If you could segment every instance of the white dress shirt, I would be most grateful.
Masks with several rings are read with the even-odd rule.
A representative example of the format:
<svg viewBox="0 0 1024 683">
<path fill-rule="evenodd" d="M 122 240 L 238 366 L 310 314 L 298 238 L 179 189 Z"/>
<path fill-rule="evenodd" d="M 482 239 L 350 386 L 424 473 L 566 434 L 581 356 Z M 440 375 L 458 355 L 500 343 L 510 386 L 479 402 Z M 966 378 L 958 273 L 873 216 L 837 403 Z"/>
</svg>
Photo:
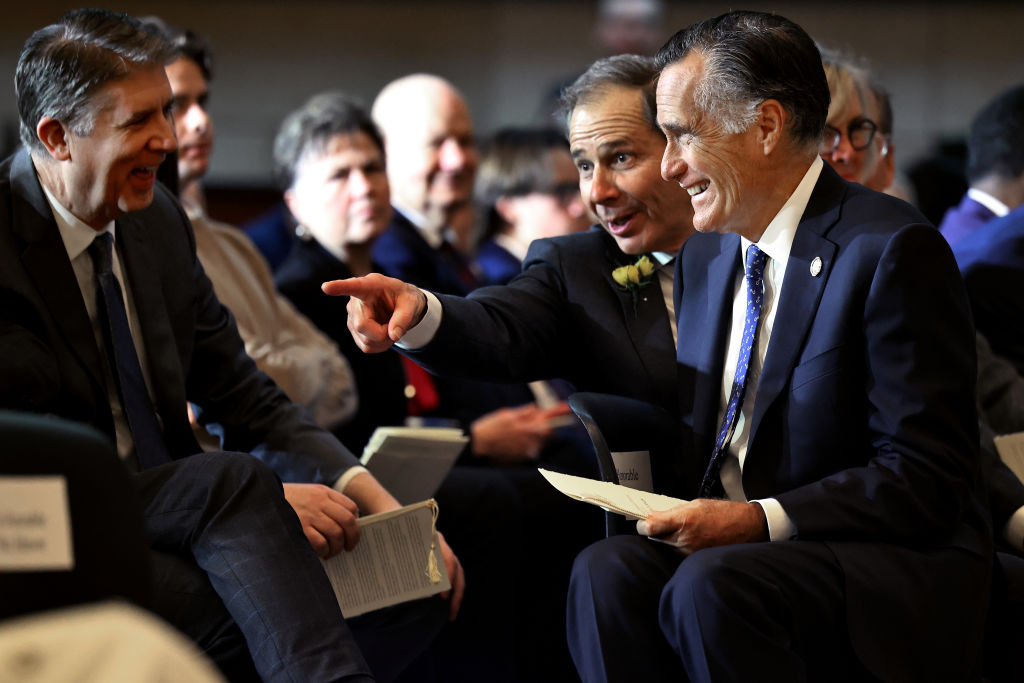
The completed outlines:
<svg viewBox="0 0 1024 683">
<path fill-rule="evenodd" d="M 764 291 L 756 346 L 751 353 L 743 402 L 733 430 L 721 468 L 721 481 L 727 497 L 734 501 L 747 501 L 742 484 L 742 471 L 746 456 L 750 434 L 750 421 L 753 411 L 760 375 L 769 346 L 791 247 L 800 221 L 823 166 L 821 158 L 816 156 L 796 189 L 766 228 L 757 244 L 758 248 L 769 257 L 764 270 Z M 732 311 L 732 324 L 725 357 L 718 423 L 720 425 L 727 408 L 740 348 L 746 309 L 746 289 L 741 271 L 736 278 Z M 795 526 L 776 499 L 754 500 L 764 509 L 772 541 L 790 539 L 795 533 Z M 747 248 L 752 242 L 742 237 L 737 257 L 742 264 Z"/>
</svg>

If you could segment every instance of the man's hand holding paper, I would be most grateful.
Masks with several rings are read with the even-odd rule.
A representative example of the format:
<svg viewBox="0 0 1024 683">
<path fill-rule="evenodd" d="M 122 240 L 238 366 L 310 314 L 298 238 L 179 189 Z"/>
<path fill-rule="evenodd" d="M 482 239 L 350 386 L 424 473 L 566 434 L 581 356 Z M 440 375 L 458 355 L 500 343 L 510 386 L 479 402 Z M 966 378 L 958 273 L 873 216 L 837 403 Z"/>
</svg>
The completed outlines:
<svg viewBox="0 0 1024 683">
<path fill-rule="evenodd" d="M 638 533 L 673 545 L 686 555 L 707 547 L 768 540 L 768 531 L 763 510 L 757 503 L 744 503 L 713 499 L 696 499 L 667 510 L 650 512 L 646 518 L 637 522 Z"/>
</svg>

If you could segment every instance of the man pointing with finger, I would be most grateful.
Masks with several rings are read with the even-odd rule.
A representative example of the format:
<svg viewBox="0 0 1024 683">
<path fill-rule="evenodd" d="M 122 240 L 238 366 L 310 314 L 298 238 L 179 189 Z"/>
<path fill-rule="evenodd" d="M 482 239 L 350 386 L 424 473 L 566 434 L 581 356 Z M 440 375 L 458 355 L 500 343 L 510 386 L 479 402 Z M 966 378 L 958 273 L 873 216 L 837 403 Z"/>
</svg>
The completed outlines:
<svg viewBox="0 0 1024 683">
<path fill-rule="evenodd" d="M 693 230 L 688 196 L 676 185 L 660 178 L 660 162 L 666 142 L 654 119 L 654 65 L 648 57 L 621 55 L 596 61 L 565 93 L 563 105 L 568 123 L 570 151 L 580 175 L 581 196 L 600 223 L 588 232 L 534 241 L 523 263 L 523 273 L 506 286 L 481 288 L 465 298 L 432 294 L 380 275 L 325 284 L 325 293 L 351 295 L 348 324 L 356 341 L 365 351 L 380 352 L 400 340 L 403 352 L 435 373 L 498 381 L 565 378 L 579 390 L 615 393 L 648 401 L 677 413 L 678 394 L 674 357 L 675 317 L 672 306 L 672 258 Z M 613 272 L 646 254 L 657 267 L 634 294 L 614 280 Z"/>
<path fill-rule="evenodd" d="M 940 235 L 909 205 L 841 179 L 818 158 L 830 98 L 816 45 L 799 26 L 779 16 L 734 11 L 679 31 L 658 54 L 657 117 L 668 140 L 661 173 L 691 194 L 697 233 L 682 248 L 676 270 L 682 415 L 696 435 L 692 466 L 700 483 L 685 504 L 640 521 L 638 531 L 659 540 L 619 535 L 592 545 L 576 559 L 569 605 L 570 642 L 583 681 L 973 680 L 977 675 L 991 559 L 990 537 L 975 488 L 977 435 L 974 405 L 974 337 L 965 294 L 953 257 Z"/>
</svg>

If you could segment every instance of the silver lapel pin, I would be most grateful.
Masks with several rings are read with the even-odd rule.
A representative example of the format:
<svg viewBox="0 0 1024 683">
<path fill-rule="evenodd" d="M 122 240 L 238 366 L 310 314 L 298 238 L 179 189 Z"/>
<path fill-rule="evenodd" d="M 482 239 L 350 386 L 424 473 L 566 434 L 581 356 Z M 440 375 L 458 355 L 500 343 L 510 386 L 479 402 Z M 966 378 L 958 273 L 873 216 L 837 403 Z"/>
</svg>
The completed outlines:
<svg viewBox="0 0 1024 683">
<path fill-rule="evenodd" d="M 822 268 L 822 259 L 816 255 L 811 262 L 809 269 L 810 273 L 812 277 L 817 277 L 820 275 Z"/>
</svg>

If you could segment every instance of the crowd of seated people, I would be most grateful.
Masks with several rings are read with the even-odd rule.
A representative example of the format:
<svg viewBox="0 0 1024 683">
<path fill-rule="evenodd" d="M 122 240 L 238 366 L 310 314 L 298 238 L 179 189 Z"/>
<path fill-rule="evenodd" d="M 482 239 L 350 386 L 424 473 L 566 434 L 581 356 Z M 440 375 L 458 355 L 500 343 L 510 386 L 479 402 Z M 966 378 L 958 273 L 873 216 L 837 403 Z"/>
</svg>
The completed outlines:
<svg viewBox="0 0 1024 683">
<path fill-rule="evenodd" d="M 1011 88 L 983 108 L 970 128 L 969 192 L 937 230 L 911 206 L 889 195 L 896 170 L 890 95 L 864 63 L 819 48 L 799 26 L 775 14 L 731 12 L 678 31 L 655 56 L 619 55 L 598 60 L 561 93 L 563 132 L 553 128 L 504 128 L 478 144 L 469 107 L 453 83 L 419 72 L 387 83 L 369 108 L 341 91 L 325 91 L 295 105 L 274 139 L 273 166 L 296 237 L 273 270 L 242 230 L 209 217 L 202 189 L 215 139 L 207 104 L 214 72 L 211 47 L 194 31 L 102 10 L 77 10 L 31 35 L 22 50 L 15 77 L 23 147 L 0 168 L 0 409 L 49 414 L 91 425 L 107 435 L 138 493 L 150 555 L 154 599 L 144 607 L 196 645 L 227 680 L 420 681 L 1017 680 L 1024 625 L 1024 485 L 999 458 L 993 435 L 1024 430 L 1024 362 L 1014 325 L 1024 311 L 1019 281 L 1024 265 L 1024 88 Z M 357 547 L 360 517 L 400 505 L 356 459 L 377 427 L 407 424 L 458 426 L 471 438 L 438 490 L 439 555 L 453 584 L 444 594 L 344 619 L 319 561 Z M 688 501 L 638 521 L 636 533 L 605 538 L 600 510 L 560 495 L 537 473 L 537 466 L 597 478 L 590 447 L 564 401 L 575 390 L 646 400 L 680 425 L 678 457 L 641 464 L 655 491 Z"/>
</svg>

